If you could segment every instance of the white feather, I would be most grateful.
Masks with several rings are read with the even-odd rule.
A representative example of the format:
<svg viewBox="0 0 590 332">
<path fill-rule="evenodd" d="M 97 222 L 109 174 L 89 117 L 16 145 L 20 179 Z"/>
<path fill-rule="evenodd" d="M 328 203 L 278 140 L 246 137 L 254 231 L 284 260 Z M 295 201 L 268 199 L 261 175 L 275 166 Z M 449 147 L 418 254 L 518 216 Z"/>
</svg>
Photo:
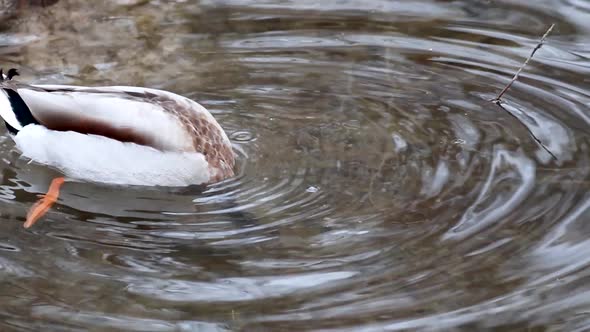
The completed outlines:
<svg viewBox="0 0 590 332">
<path fill-rule="evenodd" d="M 17 130 L 20 130 L 22 127 L 16 118 L 16 116 L 12 109 L 12 107 L 7 94 L 4 89 L 0 89 L 0 116 L 11 126 Z"/>
<path fill-rule="evenodd" d="M 21 129 L 15 137 L 16 146 L 24 156 L 40 163 L 55 167 L 69 177 L 81 180 L 103 183 L 137 185 L 183 186 L 208 182 L 210 178 L 208 164 L 203 155 L 199 153 L 189 152 L 163 152 L 152 148 L 131 143 L 124 143 L 100 136 L 92 135 L 86 135 L 74 132 L 64 132 L 52 131 L 38 125 L 27 125 Z"/>
<path fill-rule="evenodd" d="M 192 141 L 186 139 L 187 135 L 185 128 L 179 120 L 171 114 L 163 111 L 160 106 L 146 102 L 121 98 L 115 94 L 108 94 L 86 93 L 82 91 L 70 92 L 46 92 L 27 89 L 19 89 L 18 92 L 30 108 L 32 113 L 42 122 L 42 116 L 51 116 L 51 114 L 66 114 L 70 117 L 82 117 L 105 123 L 118 128 L 132 128 L 144 135 L 155 139 L 155 145 L 163 150 L 184 151 L 194 151 Z M 42 114 L 36 113 L 38 109 L 42 110 Z"/>
<path fill-rule="evenodd" d="M 185 97 L 168 91 L 142 87 L 128 86 L 115 86 L 95 87 L 87 88 L 89 87 L 84 87 L 68 85 L 43 85 L 31 85 L 39 88 L 52 90 L 67 89 L 82 92 L 89 89 L 92 90 L 98 90 L 106 92 L 118 93 L 125 92 L 148 93 L 165 96 L 181 104 L 184 104 L 187 108 L 191 108 L 195 112 L 206 117 L 209 122 L 215 125 L 220 131 L 226 144 L 231 145 L 230 141 L 225 132 L 210 112 L 205 107 L 194 101 Z"/>
</svg>

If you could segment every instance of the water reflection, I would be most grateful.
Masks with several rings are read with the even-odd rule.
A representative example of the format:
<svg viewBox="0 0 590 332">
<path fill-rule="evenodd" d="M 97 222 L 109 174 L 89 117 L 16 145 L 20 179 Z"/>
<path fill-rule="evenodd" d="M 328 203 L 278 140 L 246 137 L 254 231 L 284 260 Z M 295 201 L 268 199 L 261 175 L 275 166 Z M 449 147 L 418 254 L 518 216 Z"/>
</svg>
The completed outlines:
<svg viewBox="0 0 590 332">
<path fill-rule="evenodd" d="M 0 34 L 0 50 L 5 62 L 22 68 L 23 80 L 47 83 L 143 85 L 171 90 L 196 99 L 212 111 L 226 129 L 239 156 L 238 176 L 213 186 L 181 188 L 112 187 L 77 182 L 64 186 L 59 204 L 39 226 L 27 231 L 20 228 L 27 209 L 46 189 L 54 171 L 22 159 L 7 136 L 1 139 L 0 231 L 0 325 L 2 330 L 70 330 L 81 329 L 146 331 L 313 330 L 355 331 L 408 330 L 583 330 L 589 327 L 587 289 L 588 246 L 584 222 L 588 208 L 588 124 L 589 13 L 581 1 L 543 1 L 527 4 L 517 1 L 310 1 L 240 0 L 187 2 L 111 1 L 98 4 L 63 0 L 47 9 L 26 11 Z M 550 23 L 557 23 L 557 30 L 505 97 L 506 106 L 522 123 L 488 101 L 502 89 Z M 558 157 L 556 161 L 530 137 L 522 122 Z"/>
</svg>

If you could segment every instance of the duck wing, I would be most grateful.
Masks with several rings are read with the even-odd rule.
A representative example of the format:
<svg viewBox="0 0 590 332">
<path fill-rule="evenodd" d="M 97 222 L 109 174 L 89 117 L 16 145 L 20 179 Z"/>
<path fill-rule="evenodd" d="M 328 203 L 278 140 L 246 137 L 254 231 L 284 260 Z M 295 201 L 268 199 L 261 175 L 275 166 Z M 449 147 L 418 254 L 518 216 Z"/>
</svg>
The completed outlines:
<svg viewBox="0 0 590 332">
<path fill-rule="evenodd" d="M 102 87 L 92 88 L 58 85 L 24 85 L 14 87 L 15 96 L 5 88 L 13 108 L 18 107 L 18 96 L 30 111 L 33 120 L 51 130 L 76 132 L 103 136 L 124 142 L 132 142 L 165 151 L 195 151 L 190 134 L 180 115 L 187 116 L 202 114 L 211 116 L 201 105 L 184 97 L 161 90 L 132 87 Z"/>
</svg>

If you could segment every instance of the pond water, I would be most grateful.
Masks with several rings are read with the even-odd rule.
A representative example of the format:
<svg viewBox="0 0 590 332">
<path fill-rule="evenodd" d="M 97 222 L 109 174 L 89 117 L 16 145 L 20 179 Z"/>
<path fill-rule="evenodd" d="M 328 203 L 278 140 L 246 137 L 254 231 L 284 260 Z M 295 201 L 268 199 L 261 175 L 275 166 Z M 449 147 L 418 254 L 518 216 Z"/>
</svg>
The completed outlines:
<svg viewBox="0 0 590 332">
<path fill-rule="evenodd" d="M 1 65 L 21 68 L 21 81 L 89 85 L 138 85 L 170 90 L 199 101 L 213 113 L 230 136 L 239 160 L 237 177 L 208 187 L 170 188 L 114 187 L 83 183 L 66 183 L 58 204 L 31 230 L 21 228 L 27 211 L 57 173 L 20 157 L 5 129 L 0 131 L 0 331 L 31 331 L 384 331 L 444 330 L 449 331 L 582 331 L 590 329 L 590 179 L 590 3 L 582 0 L 504 1 L 450 1 L 322 0 L 82 1 L 64 0 L 44 9 L 29 9 L 4 22 L 0 38 Z M 552 22 L 557 27 L 503 100 L 512 116 L 490 102 L 506 84 Z M 529 134 L 530 129 L 556 157 L 552 158 Z"/>
</svg>

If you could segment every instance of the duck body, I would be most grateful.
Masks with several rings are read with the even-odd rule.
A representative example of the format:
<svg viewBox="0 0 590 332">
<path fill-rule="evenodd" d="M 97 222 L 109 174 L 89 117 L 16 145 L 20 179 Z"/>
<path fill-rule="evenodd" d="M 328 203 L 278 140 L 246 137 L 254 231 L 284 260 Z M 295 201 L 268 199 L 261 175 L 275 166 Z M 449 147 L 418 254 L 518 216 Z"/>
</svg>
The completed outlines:
<svg viewBox="0 0 590 332">
<path fill-rule="evenodd" d="M 234 175 L 234 156 L 229 139 L 221 127 L 209 112 L 197 102 L 170 92 L 154 89 L 124 86 L 86 87 L 59 85 L 29 85 L 6 79 L 0 82 L 0 114 L 22 155 L 36 162 L 53 167 L 71 179 L 101 183 L 158 186 L 182 186 L 217 182 Z"/>
</svg>

